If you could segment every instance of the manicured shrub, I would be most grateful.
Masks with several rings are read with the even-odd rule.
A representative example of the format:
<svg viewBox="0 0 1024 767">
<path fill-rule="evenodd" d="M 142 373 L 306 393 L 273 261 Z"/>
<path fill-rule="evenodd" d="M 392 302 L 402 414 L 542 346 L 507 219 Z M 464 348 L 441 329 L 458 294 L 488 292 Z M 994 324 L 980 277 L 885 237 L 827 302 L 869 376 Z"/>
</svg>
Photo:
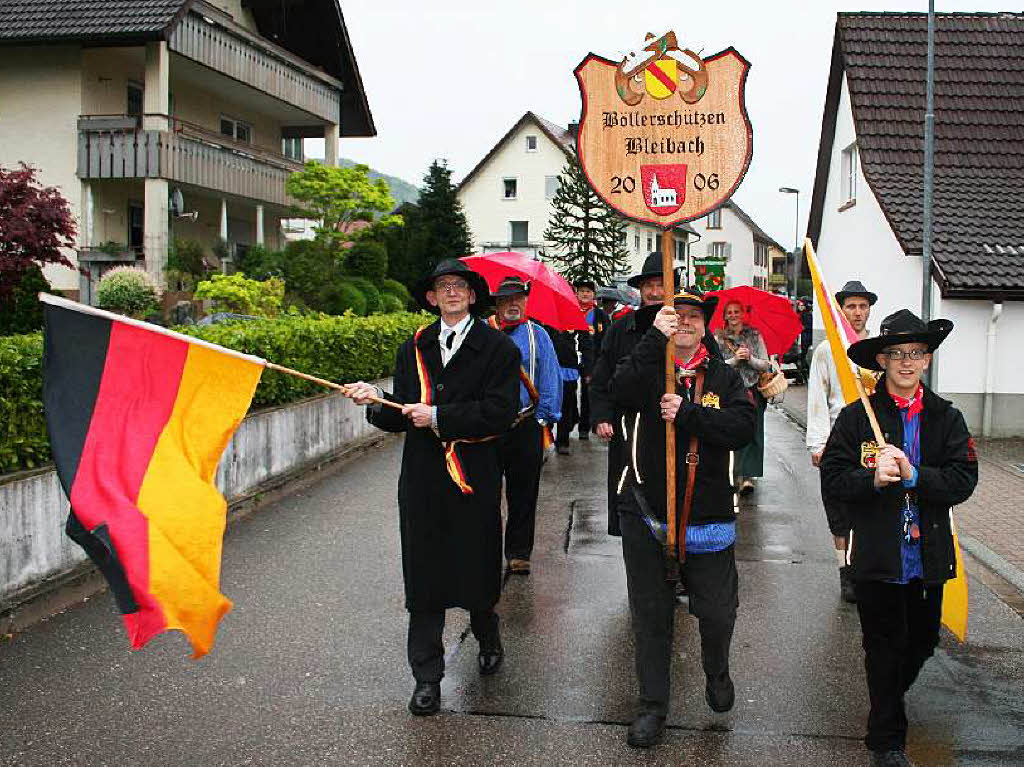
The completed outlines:
<svg viewBox="0 0 1024 767">
<path fill-rule="evenodd" d="M 385 311 L 381 297 L 381 290 L 369 280 L 365 278 L 354 276 L 348 276 L 341 281 L 354 286 L 366 297 L 366 306 L 365 310 L 362 314 L 366 316 L 383 313 Z"/>
<path fill-rule="evenodd" d="M 353 284 L 346 282 L 338 282 L 324 288 L 319 298 L 319 303 L 321 310 L 330 315 L 344 315 L 347 310 L 358 316 L 365 316 L 367 305 L 366 296 Z"/>
<path fill-rule="evenodd" d="M 406 286 L 396 280 L 388 278 L 384 278 L 376 283 L 382 293 L 388 293 L 397 297 L 402 303 L 404 308 L 410 309 L 414 309 L 412 296 Z"/>
<path fill-rule="evenodd" d="M 98 307 L 130 317 L 140 318 L 158 309 L 159 305 L 157 289 L 152 279 L 144 270 L 137 267 L 126 266 L 112 268 L 100 279 L 96 292 Z"/>
<path fill-rule="evenodd" d="M 362 240 L 355 243 L 347 253 L 345 259 L 345 273 L 364 277 L 376 283 L 386 276 L 388 264 L 388 255 L 384 244 L 378 241 L 370 240 Z"/>
<path fill-rule="evenodd" d="M 35 334 L 0 337 L 0 474 L 38 467 L 50 459 L 49 441 L 43 412 L 41 367 L 43 342 L 41 332 Z"/>
<path fill-rule="evenodd" d="M 231 312 L 255 316 L 272 317 L 280 313 L 284 296 L 285 284 L 280 278 L 272 278 L 262 281 L 248 279 L 241 271 L 231 275 L 213 274 L 210 279 L 200 282 L 195 293 L 195 299 L 213 300 L 216 312 Z"/>
</svg>

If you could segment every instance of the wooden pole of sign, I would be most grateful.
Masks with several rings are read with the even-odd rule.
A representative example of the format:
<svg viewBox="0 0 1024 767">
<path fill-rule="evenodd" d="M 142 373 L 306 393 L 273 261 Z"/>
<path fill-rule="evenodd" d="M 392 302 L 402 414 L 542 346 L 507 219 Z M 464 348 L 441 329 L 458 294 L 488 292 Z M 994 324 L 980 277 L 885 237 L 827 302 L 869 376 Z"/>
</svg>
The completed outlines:
<svg viewBox="0 0 1024 767">
<path fill-rule="evenodd" d="M 666 494 L 667 528 L 665 555 L 669 578 L 673 580 L 678 578 L 677 516 L 676 499 L 676 451 L 675 430 L 673 422 L 665 421 L 666 436 Z M 671 227 L 663 230 L 661 240 L 662 270 L 665 306 L 674 307 L 675 280 L 674 275 L 674 236 Z M 675 394 L 674 338 L 669 338 L 666 345 L 665 374 L 665 391 L 669 394 Z"/>
</svg>

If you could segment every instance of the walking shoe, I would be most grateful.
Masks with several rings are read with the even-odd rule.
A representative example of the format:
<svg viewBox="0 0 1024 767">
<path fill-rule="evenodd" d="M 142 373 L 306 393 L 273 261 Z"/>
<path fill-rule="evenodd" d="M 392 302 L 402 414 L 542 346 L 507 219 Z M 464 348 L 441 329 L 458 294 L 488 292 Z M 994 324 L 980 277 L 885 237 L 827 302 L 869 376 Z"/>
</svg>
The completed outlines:
<svg viewBox="0 0 1024 767">
<path fill-rule="evenodd" d="M 871 767 L 914 767 L 914 764 L 907 756 L 904 749 L 900 748 L 886 751 L 872 751 L 871 762 Z"/>
<path fill-rule="evenodd" d="M 424 682 L 417 682 L 408 706 L 409 710 L 413 715 L 422 716 L 432 715 L 440 710 L 440 683 Z"/>
<path fill-rule="evenodd" d="M 689 597 L 688 591 L 685 582 L 680 579 L 675 585 L 675 592 L 674 592 L 676 603 L 680 605 L 683 604 L 688 603 Z"/>
<path fill-rule="evenodd" d="M 755 487 L 753 480 L 750 478 L 743 478 L 739 490 L 739 495 L 748 495 L 754 491 Z"/>
<path fill-rule="evenodd" d="M 638 715 L 630 725 L 627 735 L 627 742 L 629 746 L 636 748 L 648 748 L 662 742 L 665 726 L 665 717 L 646 712 Z"/>
<path fill-rule="evenodd" d="M 478 664 L 480 675 L 491 675 L 498 671 L 502 664 L 504 656 L 504 652 L 498 629 L 496 627 L 494 636 L 487 641 L 481 641 L 478 656 Z"/>
<path fill-rule="evenodd" d="M 557 454 L 562 455 L 570 455 L 570 449 L 568 445 L 556 444 L 556 450 Z"/>
<path fill-rule="evenodd" d="M 719 675 L 707 677 L 706 686 L 706 701 L 711 709 L 719 714 L 729 711 L 733 707 L 735 699 L 735 692 L 733 683 L 727 671 Z"/>
<path fill-rule="evenodd" d="M 508 560 L 508 564 L 507 569 L 510 574 L 521 574 L 525 575 L 530 573 L 530 563 L 529 559 L 512 558 Z"/>
<path fill-rule="evenodd" d="M 854 585 L 852 579 L 851 566 L 847 565 L 839 569 L 841 593 L 842 601 L 853 604 L 857 602 Z"/>
</svg>

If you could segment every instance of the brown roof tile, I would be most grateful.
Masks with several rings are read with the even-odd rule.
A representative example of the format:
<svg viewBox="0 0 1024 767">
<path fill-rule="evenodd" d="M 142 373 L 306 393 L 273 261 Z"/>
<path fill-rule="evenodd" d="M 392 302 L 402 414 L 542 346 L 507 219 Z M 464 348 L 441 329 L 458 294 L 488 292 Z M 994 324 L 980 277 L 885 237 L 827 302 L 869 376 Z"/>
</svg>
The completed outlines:
<svg viewBox="0 0 1024 767">
<path fill-rule="evenodd" d="M 172 22 L 190 0 L 4 0 L 0 5 L 0 43 L 134 38 L 145 39 L 158 37 Z"/>
</svg>

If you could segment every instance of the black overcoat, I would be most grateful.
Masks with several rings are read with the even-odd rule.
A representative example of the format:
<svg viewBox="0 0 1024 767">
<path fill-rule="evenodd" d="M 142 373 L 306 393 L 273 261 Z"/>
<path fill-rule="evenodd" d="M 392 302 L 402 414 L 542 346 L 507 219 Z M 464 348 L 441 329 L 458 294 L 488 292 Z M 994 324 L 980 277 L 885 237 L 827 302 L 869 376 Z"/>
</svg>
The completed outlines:
<svg viewBox="0 0 1024 767">
<path fill-rule="evenodd" d="M 865 581 L 886 581 L 902 577 L 901 543 L 902 537 L 902 511 L 906 493 L 900 481 L 877 490 L 873 484 L 875 457 L 878 448 L 863 404 L 857 401 L 842 410 L 831 432 L 821 459 L 820 470 L 822 492 L 845 503 L 853 534 L 848 543 L 853 578 Z M 921 455 L 916 491 L 920 521 L 920 541 L 924 580 L 929 583 L 943 582 L 956 577 L 956 561 L 950 522 L 950 508 L 967 500 L 978 482 L 977 458 L 970 435 L 960 411 L 926 387 L 924 391 L 919 436 Z M 897 408 L 887 390 L 883 376 L 870 400 L 883 436 L 890 445 L 903 446 L 903 423 Z"/>
<path fill-rule="evenodd" d="M 437 434 L 431 428 L 417 428 L 398 410 L 387 407 L 367 410 L 369 421 L 382 430 L 406 433 L 398 490 L 406 606 L 409 611 L 434 611 L 456 606 L 475 611 L 496 605 L 501 590 L 502 542 L 500 509 L 501 471 L 497 440 L 458 444 L 456 450 L 473 494 L 463 494 L 447 472 L 443 441 L 490 436 L 506 432 L 518 413 L 521 355 L 509 336 L 474 318 L 463 344 L 443 368 L 438 340 L 440 320 L 426 327 L 417 341 L 413 337 L 404 342 L 397 352 L 394 373 L 394 393 L 384 395 L 392 401 L 408 404 L 422 401 L 414 343 L 419 345 L 432 388 L 432 404 L 437 406 Z"/>
</svg>

